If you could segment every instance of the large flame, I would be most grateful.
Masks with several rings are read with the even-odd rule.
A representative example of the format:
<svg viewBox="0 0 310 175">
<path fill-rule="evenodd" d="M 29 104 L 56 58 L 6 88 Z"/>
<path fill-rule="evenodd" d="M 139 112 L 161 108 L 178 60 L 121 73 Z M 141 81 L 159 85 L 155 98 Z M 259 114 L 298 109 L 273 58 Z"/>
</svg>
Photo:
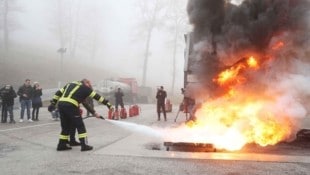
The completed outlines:
<svg viewBox="0 0 310 175">
<path fill-rule="evenodd" d="M 248 94 L 242 97 L 239 93 L 239 99 L 228 97 L 229 99 L 224 98 L 204 103 L 197 111 L 195 114 L 197 118 L 196 121 L 191 121 L 186 124 L 188 128 L 196 130 L 208 130 L 208 134 L 212 134 L 212 138 L 205 134 L 200 141 L 197 137 L 196 142 L 206 142 L 213 143 L 218 149 L 238 150 L 248 143 L 255 143 L 262 146 L 273 145 L 283 140 L 288 139 L 291 135 L 293 124 L 289 117 L 285 116 L 285 114 L 278 116 L 270 110 L 270 105 L 273 103 L 271 99 L 259 97 Z"/>
<path fill-rule="evenodd" d="M 193 120 L 175 129 L 178 133 L 174 133 L 168 140 L 194 142 L 211 143 L 217 147 L 232 150 L 239 150 L 246 144 L 254 143 L 263 146 L 273 145 L 283 141 L 292 141 L 296 136 L 295 134 L 299 128 L 300 119 L 309 114 L 309 58 L 309 17 L 310 1 L 300 0 L 279 1 L 261 0 L 245 1 L 238 6 L 230 4 L 232 1 L 222 1 L 190 0 L 187 7 L 190 22 L 193 26 L 192 39 L 189 43 L 194 45 L 188 49 L 190 65 L 188 63 L 189 73 L 196 75 L 199 82 L 192 83 L 188 81 L 189 97 L 194 98 L 197 106 L 193 109 Z"/>
<path fill-rule="evenodd" d="M 249 68 L 253 69 L 257 69 L 259 68 L 258 61 L 252 56 L 248 57 L 250 58 L 244 58 L 237 63 L 233 66 L 223 71 L 215 78 L 212 80 L 215 82 L 221 86 L 222 86 L 229 83 L 234 83 L 232 84 L 238 83 L 242 83 L 245 81 L 245 77 L 241 76 L 240 73 L 242 71 Z"/>
<path fill-rule="evenodd" d="M 215 99 L 209 99 L 200 106 L 195 113 L 195 119 L 187 122 L 179 133 L 187 141 L 199 143 L 212 143 L 217 149 L 236 150 L 240 150 L 246 143 L 254 143 L 263 146 L 274 145 L 284 140 L 288 140 L 292 136 L 292 132 L 295 125 L 290 116 L 273 108 L 279 100 L 278 94 L 265 94 L 255 89 L 248 90 L 239 84 L 245 84 L 247 78 L 243 73 L 246 71 L 256 71 L 260 68 L 259 61 L 253 56 L 242 59 L 232 66 L 219 73 L 213 80 L 214 83 L 218 84 L 219 88 L 224 87 L 229 89 L 226 94 Z M 178 139 L 177 134 L 170 137 L 169 139 L 173 141 Z"/>
</svg>

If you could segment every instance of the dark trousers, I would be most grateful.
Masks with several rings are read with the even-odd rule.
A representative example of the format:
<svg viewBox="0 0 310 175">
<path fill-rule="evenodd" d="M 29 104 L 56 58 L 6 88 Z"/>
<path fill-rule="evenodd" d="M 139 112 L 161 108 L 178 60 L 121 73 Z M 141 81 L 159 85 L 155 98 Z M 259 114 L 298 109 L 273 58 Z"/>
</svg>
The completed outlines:
<svg viewBox="0 0 310 175">
<path fill-rule="evenodd" d="M 1 120 L 2 123 L 6 123 L 7 121 L 8 114 L 10 117 L 10 122 L 13 122 L 14 120 L 13 109 L 13 105 L 10 105 L 2 104 Z"/>
<path fill-rule="evenodd" d="M 71 138 L 75 133 L 75 127 L 77 130 L 79 135 L 79 139 L 81 143 L 82 146 L 86 144 L 86 137 L 87 135 L 85 126 L 82 118 L 80 115 L 79 110 L 76 106 L 69 104 L 62 105 L 60 103 L 58 106 L 60 117 L 61 124 L 61 128 L 60 141 L 63 140 L 68 141 L 69 139 L 69 134 Z"/>
<path fill-rule="evenodd" d="M 163 103 L 157 103 L 157 109 L 158 119 L 160 119 L 160 114 L 162 111 L 165 119 L 166 121 L 166 115 L 165 104 Z"/>
<path fill-rule="evenodd" d="M 75 125 L 73 124 L 75 123 L 72 123 L 70 128 L 69 137 L 70 143 L 72 140 L 72 142 L 76 141 L 75 136 L 77 129 Z"/>
<path fill-rule="evenodd" d="M 7 105 L 3 104 L 2 103 L 1 117 L 1 123 L 6 123 L 7 121 Z"/>
<path fill-rule="evenodd" d="M 121 102 L 116 101 L 115 104 L 115 109 L 118 110 L 118 107 L 120 104 L 121 108 L 124 108 L 124 104 L 121 100 Z"/>
<path fill-rule="evenodd" d="M 32 120 L 38 120 L 39 110 L 40 107 L 33 107 L 32 114 Z"/>
</svg>

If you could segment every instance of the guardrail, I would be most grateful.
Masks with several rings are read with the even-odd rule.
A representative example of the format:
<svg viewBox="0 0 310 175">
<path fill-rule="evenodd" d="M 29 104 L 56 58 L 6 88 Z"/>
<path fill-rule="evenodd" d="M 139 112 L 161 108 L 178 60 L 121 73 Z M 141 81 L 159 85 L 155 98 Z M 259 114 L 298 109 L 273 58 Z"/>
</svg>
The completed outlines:
<svg viewBox="0 0 310 175">
<path fill-rule="evenodd" d="M 57 90 L 59 90 L 59 88 L 54 88 L 52 89 L 43 89 L 42 92 L 42 96 L 41 97 L 42 101 L 48 101 L 52 99 Z"/>
</svg>

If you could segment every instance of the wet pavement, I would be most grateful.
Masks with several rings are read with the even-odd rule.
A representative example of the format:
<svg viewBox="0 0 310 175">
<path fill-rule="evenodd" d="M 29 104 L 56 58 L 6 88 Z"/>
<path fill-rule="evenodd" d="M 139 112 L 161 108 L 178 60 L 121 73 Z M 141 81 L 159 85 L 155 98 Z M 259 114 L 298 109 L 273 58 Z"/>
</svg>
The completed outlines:
<svg viewBox="0 0 310 175">
<path fill-rule="evenodd" d="M 57 152 L 56 147 L 60 130 L 60 126 L 59 121 L 53 121 L 46 108 L 41 108 L 39 122 L 27 122 L 12 124 L 0 124 L 0 170 L 1 174 L 91 174 L 144 174 L 175 174 L 179 175 L 186 174 L 192 175 L 205 174 L 233 175 L 254 174 L 282 174 L 303 175 L 310 174 L 310 146 L 306 144 L 294 143 L 295 144 L 282 143 L 276 146 L 271 146 L 263 148 L 255 145 L 247 145 L 243 150 L 236 152 L 190 152 L 166 151 L 162 140 L 158 139 L 153 133 L 148 133 L 148 127 L 165 128 L 174 127 L 185 120 L 184 114 L 180 115 L 176 123 L 174 121 L 177 111 L 168 114 L 168 122 L 157 121 L 154 104 L 148 105 L 141 105 L 141 114 L 137 117 L 132 117 L 120 120 L 120 122 L 106 121 L 94 118 L 89 118 L 84 121 L 88 132 L 88 141 L 90 145 L 94 146 L 94 150 L 86 152 L 81 152 L 79 147 L 74 147 L 71 151 Z M 103 114 L 107 114 L 106 106 L 96 106 L 97 111 Z M 310 126 L 308 117 L 303 123 L 305 127 Z M 18 119 L 19 111 L 15 110 L 15 119 Z M 125 125 L 130 128 L 123 127 Z"/>
</svg>

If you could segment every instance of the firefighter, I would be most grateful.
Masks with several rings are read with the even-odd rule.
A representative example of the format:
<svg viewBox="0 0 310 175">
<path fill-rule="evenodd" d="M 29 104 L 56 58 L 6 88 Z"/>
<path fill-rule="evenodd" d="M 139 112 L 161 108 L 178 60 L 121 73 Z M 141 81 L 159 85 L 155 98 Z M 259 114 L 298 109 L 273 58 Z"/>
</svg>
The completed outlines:
<svg viewBox="0 0 310 175">
<path fill-rule="evenodd" d="M 52 100 L 48 110 L 54 109 L 57 103 L 61 121 L 61 133 L 59 138 L 59 142 L 57 147 L 57 151 L 68 150 L 72 149 L 69 143 L 69 138 L 70 130 L 72 127 L 72 123 L 77 129 L 79 138 L 81 146 L 81 151 L 86 151 L 94 149 L 92 146 L 87 145 L 87 134 L 86 129 L 84 123 L 80 114 L 79 107 L 80 103 L 84 102 L 88 96 L 107 106 L 109 109 L 113 107 L 109 102 L 109 101 L 92 90 L 91 82 L 87 79 L 82 79 L 84 80 L 72 82 L 67 84 L 61 89 L 56 92 Z M 88 109 L 95 117 L 100 118 L 100 115 L 93 109 Z"/>
</svg>

